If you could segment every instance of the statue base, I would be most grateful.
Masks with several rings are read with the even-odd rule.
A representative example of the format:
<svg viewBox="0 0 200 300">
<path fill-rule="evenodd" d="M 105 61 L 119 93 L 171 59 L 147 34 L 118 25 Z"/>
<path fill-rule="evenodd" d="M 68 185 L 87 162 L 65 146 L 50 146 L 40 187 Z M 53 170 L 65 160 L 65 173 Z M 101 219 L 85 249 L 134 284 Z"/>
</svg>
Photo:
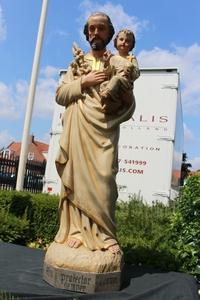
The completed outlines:
<svg viewBox="0 0 200 300">
<path fill-rule="evenodd" d="M 121 282 L 120 281 L 120 272 L 104 273 L 92 273 L 73 271 L 67 269 L 59 268 L 54 267 L 44 263 L 43 275 L 43 279 L 51 285 L 57 288 L 65 289 L 71 291 L 85 293 L 92 293 L 106 291 L 116 291 L 120 289 Z"/>
<path fill-rule="evenodd" d="M 76 249 L 68 247 L 65 243 L 63 244 L 53 242 L 48 249 L 45 258 L 43 272 L 43 279 L 55 287 L 75 292 L 90 293 L 108 291 L 116 291 L 120 289 L 121 282 L 120 278 L 123 265 L 123 256 L 122 252 L 113 255 L 109 250 L 103 251 L 99 250 L 93 251 L 88 250 L 82 245 Z"/>
</svg>

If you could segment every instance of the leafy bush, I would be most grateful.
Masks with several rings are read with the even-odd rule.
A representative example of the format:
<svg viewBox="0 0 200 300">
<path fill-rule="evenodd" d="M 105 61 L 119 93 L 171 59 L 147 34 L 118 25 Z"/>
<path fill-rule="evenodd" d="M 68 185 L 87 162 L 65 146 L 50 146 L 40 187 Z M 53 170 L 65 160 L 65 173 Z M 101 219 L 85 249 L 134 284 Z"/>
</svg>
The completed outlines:
<svg viewBox="0 0 200 300">
<path fill-rule="evenodd" d="M 0 208 L 18 217 L 22 217 L 27 211 L 31 209 L 31 194 L 27 193 L 27 192 L 7 191 L 0 191 Z"/>
<path fill-rule="evenodd" d="M 41 247 L 43 247 L 48 243 L 53 240 L 57 229 L 58 219 L 58 196 L 51 196 L 47 194 L 33 194 L 25 192 L 9 191 L 0 191 L 0 202 L 1 216 L 4 226 L 1 230 L 2 237 L 1 239 L 6 242 L 10 241 L 10 242 L 22 244 L 27 243 L 25 244 L 30 244 L 30 242 L 34 242 Z M 14 230 L 12 227 L 12 223 L 11 218 L 16 225 L 16 236 L 20 235 L 19 234 L 20 230 L 22 230 L 22 238 L 13 238 Z M 26 234 L 24 234 L 22 228 L 21 229 L 22 224 L 27 218 L 29 225 L 27 229 Z"/>
<path fill-rule="evenodd" d="M 176 251 L 173 247 L 170 240 L 170 217 L 172 214 L 174 208 L 173 204 L 166 206 L 160 203 L 156 203 L 150 206 L 142 202 L 142 200 L 135 197 L 132 197 L 129 202 L 120 202 L 117 206 L 116 214 L 117 228 L 117 234 L 119 242 L 123 249 L 126 262 L 133 264 L 143 264 L 161 268 L 164 269 L 177 270 L 179 266 L 179 262 L 176 255 Z"/>
<path fill-rule="evenodd" d="M 181 261 L 182 270 L 193 274 L 200 275 L 200 175 L 194 175 L 189 177 L 186 184 L 182 190 L 180 196 L 177 200 L 176 210 L 173 215 L 171 219 L 171 226 L 172 238 L 178 251 L 178 255 Z"/>
<path fill-rule="evenodd" d="M 33 194 L 32 197 L 32 206 L 31 210 L 29 214 L 31 234 L 32 234 L 32 240 L 37 240 L 38 238 L 42 240 L 42 244 L 47 244 L 51 242 L 54 238 L 58 229 L 58 197 L 56 196 L 51 196 L 47 194 Z"/>
<path fill-rule="evenodd" d="M 29 222 L 24 218 L 21 219 L 17 217 L 2 210 L 1 212 L 0 210 L 0 225 L 1 223 L 0 230 L 0 239 L 1 241 L 15 243 L 25 245 L 29 236 Z"/>
</svg>

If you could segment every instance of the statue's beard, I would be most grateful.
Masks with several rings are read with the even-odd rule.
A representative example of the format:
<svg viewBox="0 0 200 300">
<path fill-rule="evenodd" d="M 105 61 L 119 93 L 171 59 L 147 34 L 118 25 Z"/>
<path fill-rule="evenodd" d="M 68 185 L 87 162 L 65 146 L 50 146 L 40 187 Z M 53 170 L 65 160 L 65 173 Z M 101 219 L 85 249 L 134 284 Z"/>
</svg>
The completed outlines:
<svg viewBox="0 0 200 300">
<path fill-rule="evenodd" d="M 103 40 L 104 39 L 94 37 L 90 42 L 90 47 L 91 45 L 92 50 L 99 51 L 100 51 L 106 48 L 107 43 Z"/>
</svg>

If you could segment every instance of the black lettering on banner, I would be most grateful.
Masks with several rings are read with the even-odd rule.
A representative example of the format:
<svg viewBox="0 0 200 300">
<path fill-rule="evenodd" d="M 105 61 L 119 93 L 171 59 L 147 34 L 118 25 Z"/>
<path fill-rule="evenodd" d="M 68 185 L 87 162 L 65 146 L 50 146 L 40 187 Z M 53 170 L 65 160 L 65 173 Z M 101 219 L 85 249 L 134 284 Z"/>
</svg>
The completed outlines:
<svg viewBox="0 0 200 300">
<path fill-rule="evenodd" d="M 136 174 L 143 174 L 144 172 L 144 170 L 142 169 L 131 169 L 121 168 L 120 167 L 119 172 L 123 173 Z"/>
<path fill-rule="evenodd" d="M 143 170 L 133 169 L 128 169 L 128 173 L 135 174 L 143 174 Z"/>
</svg>

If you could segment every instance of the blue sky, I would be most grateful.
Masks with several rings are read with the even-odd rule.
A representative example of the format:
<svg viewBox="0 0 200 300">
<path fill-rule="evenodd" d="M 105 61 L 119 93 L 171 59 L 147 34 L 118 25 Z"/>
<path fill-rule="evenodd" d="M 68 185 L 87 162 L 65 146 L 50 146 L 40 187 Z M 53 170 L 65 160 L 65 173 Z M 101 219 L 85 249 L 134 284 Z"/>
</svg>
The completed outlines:
<svg viewBox="0 0 200 300">
<path fill-rule="evenodd" d="M 54 95 L 58 80 L 58 73 L 60 69 L 66 68 L 72 59 L 71 45 L 75 40 L 86 52 L 88 48 L 82 33 L 82 29 L 88 14 L 93 11 L 103 11 L 110 15 L 116 31 L 125 27 L 133 30 L 136 35 L 136 44 L 135 53 L 141 67 L 178 67 L 180 71 L 184 126 L 184 151 L 188 154 L 188 159 L 192 164 L 194 169 L 200 169 L 200 55 L 200 0 L 194 0 L 151 0 L 87 1 L 49 0 L 48 12 L 42 51 L 40 67 L 31 128 L 31 133 L 39 140 L 48 142 L 54 105 Z M 0 0 L 0 148 L 7 145 L 12 141 L 20 141 L 22 136 L 26 101 L 27 101 L 28 87 L 30 80 L 34 53 L 41 10 L 42 0 Z"/>
</svg>

